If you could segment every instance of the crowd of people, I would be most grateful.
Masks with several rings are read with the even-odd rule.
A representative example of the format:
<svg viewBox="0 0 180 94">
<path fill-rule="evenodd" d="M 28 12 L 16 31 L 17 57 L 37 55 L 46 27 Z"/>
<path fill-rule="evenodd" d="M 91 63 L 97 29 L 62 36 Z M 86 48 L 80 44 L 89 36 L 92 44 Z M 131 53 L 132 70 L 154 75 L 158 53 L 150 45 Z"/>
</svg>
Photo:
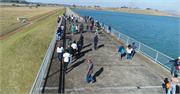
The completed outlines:
<svg viewBox="0 0 180 94">
<path fill-rule="evenodd" d="M 164 79 L 163 88 L 165 88 L 165 90 L 166 94 L 179 94 L 180 92 L 180 86 L 177 84 L 179 83 L 178 76 L 176 73 L 170 80 L 169 82 L 168 78 L 166 78 Z"/>
<path fill-rule="evenodd" d="M 82 48 L 83 50 L 84 43 L 84 39 L 83 32 L 87 32 L 94 33 L 94 37 L 92 38 L 93 42 L 93 49 L 96 50 L 97 50 L 98 46 L 99 36 L 98 32 L 100 28 L 100 24 L 91 17 L 89 16 L 85 16 L 83 17 L 83 21 L 79 21 L 82 19 L 80 17 L 76 17 L 72 15 L 70 16 L 68 16 L 64 15 L 63 17 L 65 18 L 66 22 L 68 22 L 70 26 L 71 36 L 68 41 L 67 46 L 66 48 L 63 48 L 63 45 L 59 45 L 56 50 L 58 57 L 59 61 L 64 63 L 66 69 L 64 70 L 67 70 L 67 67 L 73 63 L 73 60 L 78 59 L 79 56 L 80 58 L 81 52 Z M 94 82 L 93 77 L 93 61 L 92 63 L 91 59 L 87 59 L 88 65 L 86 76 L 86 81 L 87 83 Z M 64 25 L 60 25 L 58 28 L 56 35 L 57 35 L 57 41 L 61 40 L 63 35 L 65 31 L 64 31 L 65 26 Z M 73 40 L 72 38 L 75 34 L 79 34 L 80 35 L 78 40 Z M 60 21 L 60 17 L 58 17 L 58 24 Z M 94 30 L 95 26 L 98 29 Z M 94 32 L 95 30 L 95 34 Z M 84 23 L 86 24 L 83 24 Z M 84 26 L 85 25 L 87 26 Z"/>
<path fill-rule="evenodd" d="M 179 82 L 178 77 L 178 73 L 180 73 L 180 57 L 178 57 L 178 58 L 174 60 L 170 60 L 169 62 L 170 62 L 172 66 L 171 69 L 171 75 L 173 76 L 169 82 L 168 78 L 165 78 L 164 80 L 163 87 L 165 88 L 166 92 L 166 94 L 179 94 L 180 92 L 180 85 L 178 85 Z"/>
</svg>

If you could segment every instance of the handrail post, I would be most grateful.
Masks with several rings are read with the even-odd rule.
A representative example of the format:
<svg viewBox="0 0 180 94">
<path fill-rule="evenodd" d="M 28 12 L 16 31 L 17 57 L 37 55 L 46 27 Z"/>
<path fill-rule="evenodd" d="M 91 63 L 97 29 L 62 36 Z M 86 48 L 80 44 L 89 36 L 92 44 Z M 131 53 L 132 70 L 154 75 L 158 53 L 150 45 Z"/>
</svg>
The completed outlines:
<svg viewBox="0 0 180 94">
<path fill-rule="evenodd" d="M 129 37 L 127 37 L 126 45 L 130 44 L 129 43 Z"/>
<path fill-rule="evenodd" d="M 157 51 L 156 53 L 155 62 L 157 62 L 158 56 L 159 55 Z"/>
<path fill-rule="evenodd" d="M 120 35 L 121 37 L 120 33 L 121 35 L 120 31 L 119 34 L 118 39 L 120 39 Z"/>
<path fill-rule="evenodd" d="M 138 50 L 136 51 L 140 52 L 141 47 L 141 43 L 139 42 Z"/>
</svg>

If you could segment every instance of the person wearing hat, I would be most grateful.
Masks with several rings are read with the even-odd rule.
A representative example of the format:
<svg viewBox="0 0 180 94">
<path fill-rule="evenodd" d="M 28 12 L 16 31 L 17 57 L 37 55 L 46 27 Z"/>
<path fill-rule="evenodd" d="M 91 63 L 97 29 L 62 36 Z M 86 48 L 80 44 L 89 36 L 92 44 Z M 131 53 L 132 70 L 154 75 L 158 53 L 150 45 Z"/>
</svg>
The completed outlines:
<svg viewBox="0 0 180 94">
<path fill-rule="evenodd" d="M 171 68 L 171 75 L 175 76 L 173 75 L 178 74 L 176 73 L 180 71 L 180 57 L 178 57 L 178 58 L 174 60 L 172 60 L 168 61 L 173 63 L 173 64 Z"/>
</svg>

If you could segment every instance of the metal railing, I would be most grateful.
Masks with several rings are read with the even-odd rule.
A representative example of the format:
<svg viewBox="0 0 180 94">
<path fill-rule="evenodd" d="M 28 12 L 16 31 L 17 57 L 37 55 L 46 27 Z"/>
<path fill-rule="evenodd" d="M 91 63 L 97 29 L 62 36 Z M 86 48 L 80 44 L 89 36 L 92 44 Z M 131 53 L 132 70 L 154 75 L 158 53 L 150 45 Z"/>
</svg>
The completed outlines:
<svg viewBox="0 0 180 94">
<path fill-rule="evenodd" d="M 62 22 L 62 18 L 61 20 L 58 24 L 52 39 L 47 51 L 44 58 L 42 63 L 41 65 L 38 73 L 31 89 L 29 93 L 30 94 L 40 94 L 41 92 L 41 90 L 44 84 L 48 69 L 48 68 L 50 64 L 53 53 L 55 47 L 56 41 L 56 32 L 58 28 L 61 24 Z"/>
<path fill-rule="evenodd" d="M 174 60 L 173 58 L 166 55 L 146 45 L 140 42 L 135 39 L 128 36 L 118 31 L 113 28 L 111 28 L 111 35 L 115 36 L 115 37 L 123 42 L 123 44 L 128 45 L 128 44 L 132 44 L 134 42 L 136 47 L 138 48 L 135 50 L 148 58 L 153 61 L 160 64 L 161 65 L 165 68 L 169 70 L 171 70 L 171 68 L 173 65 L 174 64 L 169 62 L 170 60 Z M 79 15 L 70 9 L 68 8 L 67 10 L 69 11 L 69 15 L 72 15 L 79 16 Z M 108 31 L 108 26 L 104 24 L 103 25 L 100 21 L 100 25 L 104 27 L 103 28 L 106 30 L 104 31 Z M 177 74 L 180 75 L 180 73 Z"/>
<path fill-rule="evenodd" d="M 112 28 L 111 31 L 111 35 L 115 36 L 117 38 L 123 42 L 123 44 L 128 45 L 128 44 L 132 44 L 134 41 L 136 48 L 137 46 L 137 52 L 138 52 L 154 61 L 155 62 L 159 63 L 161 65 L 166 68 L 166 69 L 171 70 L 172 64 L 174 64 L 169 62 L 170 60 L 174 60 L 173 58 L 166 55 L 146 45 L 140 42 L 135 39 L 128 36 Z M 108 30 L 108 26 L 104 24 L 104 27 L 106 31 Z M 103 24 L 101 23 L 100 23 L 101 25 Z"/>
</svg>

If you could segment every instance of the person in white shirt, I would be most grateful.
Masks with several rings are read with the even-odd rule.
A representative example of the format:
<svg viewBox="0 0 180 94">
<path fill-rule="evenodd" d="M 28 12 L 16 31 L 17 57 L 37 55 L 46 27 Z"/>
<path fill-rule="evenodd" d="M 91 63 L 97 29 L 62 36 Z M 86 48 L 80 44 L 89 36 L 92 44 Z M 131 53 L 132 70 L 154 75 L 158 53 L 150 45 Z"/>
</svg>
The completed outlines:
<svg viewBox="0 0 180 94">
<path fill-rule="evenodd" d="M 74 41 L 71 45 L 71 46 L 73 49 L 73 57 L 76 53 L 76 52 L 78 49 L 76 42 Z"/>
<path fill-rule="evenodd" d="M 132 49 L 131 45 L 127 45 L 129 46 L 126 48 L 127 55 L 127 59 L 131 59 L 130 60 L 132 59 L 132 55 L 131 54 L 133 49 Z"/>
<path fill-rule="evenodd" d="M 63 61 L 65 66 L 65 70 L 66 70 L 68 65 L 70 61 L 70 54 L 66 51 L 63 55 Z"/>
<path fill-rule="evenodd" d="M 57 47 L 57 50 L 58 58 L 61 62 L 63 54 L 64 50 L 64 48 L 62 47 Z"/>
<path fill-rule="evenodd" d="M 76 32 L 78 32 L 78 25 L 75 26 Z"/>
<path fill-rule="evenodd" d="M 77 45 L 74 41 L 71 45 L 72 48 L 77 50 Z"/>
<path fill-rule="evenodd" d="M 61 25 L 61 30 L 64 31 L 64 27 L 65 26 Z"/>
</svg>

